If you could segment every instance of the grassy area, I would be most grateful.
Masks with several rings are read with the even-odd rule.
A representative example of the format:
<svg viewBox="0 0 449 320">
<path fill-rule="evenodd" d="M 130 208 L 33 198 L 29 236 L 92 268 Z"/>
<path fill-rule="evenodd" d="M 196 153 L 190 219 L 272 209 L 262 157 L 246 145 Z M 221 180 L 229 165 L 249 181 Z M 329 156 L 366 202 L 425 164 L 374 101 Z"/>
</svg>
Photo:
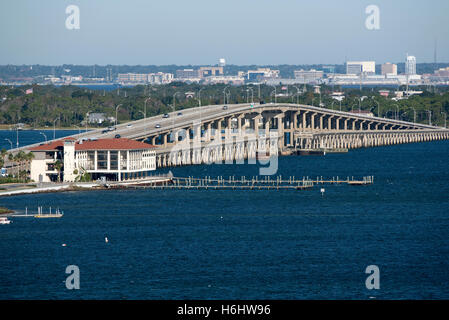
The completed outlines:
<svg viewBox="0 0 449 320">
<path fill-rule="evenodd" d="M 15 183 L 24 183 L 24 180 L 22 179 L 10 177 L 0 177 L 0 184 Z"/>
<path fill-rule="evenodd" d="M 7 208 L 1 207 L 0 208 L 0 214 L 6 214 L 13 213 L 14 211 Z"/>
</svg>

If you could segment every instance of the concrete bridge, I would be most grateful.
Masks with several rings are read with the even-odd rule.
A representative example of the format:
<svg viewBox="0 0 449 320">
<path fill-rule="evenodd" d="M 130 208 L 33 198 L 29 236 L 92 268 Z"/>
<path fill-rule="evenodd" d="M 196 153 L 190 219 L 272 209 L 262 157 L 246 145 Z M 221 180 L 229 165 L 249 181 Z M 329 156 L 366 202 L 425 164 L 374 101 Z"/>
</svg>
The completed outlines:
<svg viewBox="0 0 449 320">
<path fill-rule="evenodd" d="M 348 112 L 344 112 L 305 105 L 277 103 L 279 104 L 253 104 L 215 105 L 172 111 L 167 118 L 161 115 L 118 125 L 114 131 L 102 133 L 103 130 L 95 130 L 73 136 L 77 138 L 93 139 L 111 138 L 118 134 L 123 137 L 147 142 L 158 146 L 157 153 L 157 167 L 166 166 L 252 159 L 261 156 L 275 155 L 294 149 L 341 148 L 356 148 L 445 139 L 449 139 L 449 130 L 445 128 Z M 25 150 L 30 146 L 20 148 Z"/>
</svg>

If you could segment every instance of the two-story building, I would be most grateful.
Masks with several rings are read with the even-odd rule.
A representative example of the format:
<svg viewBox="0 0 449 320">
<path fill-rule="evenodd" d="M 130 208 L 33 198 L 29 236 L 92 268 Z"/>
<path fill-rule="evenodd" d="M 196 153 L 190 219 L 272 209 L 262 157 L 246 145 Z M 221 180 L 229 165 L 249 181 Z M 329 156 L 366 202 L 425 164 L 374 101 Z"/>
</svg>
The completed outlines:
<svg viewBox="0 0 449 320">
<path fill-rule="evenodd" d="M 31 163 L 31 179 L 37 182 L 53 182 L 58 181 L 58 175 L 61 175 L 61 181 L 68 182 L 72 182 L 77 180 L 86 173 L 90 174 L 93 181 L 104 176 L 107 180 L 114 181 L 120 181 L 143 176 L 156 169 L 156 157 L 153 145 L 124 138 L 104 139 L 77 140 L 72 138 L 66 138 L 60 140 L 44 143 L 30 150 L 35 156 Z"/>
</svg>

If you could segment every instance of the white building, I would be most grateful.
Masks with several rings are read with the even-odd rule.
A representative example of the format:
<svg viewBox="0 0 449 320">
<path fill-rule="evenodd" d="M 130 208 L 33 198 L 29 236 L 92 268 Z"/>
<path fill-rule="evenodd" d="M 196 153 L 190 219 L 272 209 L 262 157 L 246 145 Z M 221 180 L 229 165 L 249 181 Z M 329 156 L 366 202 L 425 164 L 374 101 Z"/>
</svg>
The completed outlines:
<svg viewBox="0 0 449 320">
<path fill-rule="evenodd" d="M 117 79 L 118 83 L 140 83 L 163 84 L 167 84 L 172 82 L 174 78 L 174 74 L 168 73 L 159 72 L 157 73 L 140 74 L 134 73 L 125 73 L 123 74 L 119 73 Z"/>
<path fill-rule="evenodd" d="M 415 75 L 416 73 L 416 57 L 414 56 L 409 56 L 407 55 L 405 66 L 405 73 L 409 75 Z"/>
<path fill-rule="evenodd" d="M 348 61 L 346 64 L 346 73 L 349 74 L 353 74 L 358 75 L 362 73 L 369 74 L 375 74 L 375 61 Z"/>
<path fill-rule="evenodd" d="M 104 176 L 109 180 L 120 181 L 143 176 L 156 169 L 156 156 L 154 150 L 155 146 L 140 142 L 124 138 L 110 139 L 95 139 L 82 141 L 78 141 L 72 137 L 47 143 L 44 143 L 31 149 L 35 157 L 31 163 L 31 179 L 37 182 L 53 182 L 58 181 L 57 161 L 64 165 L 61 170 L 62 181 L 67 182 L 72 182 L 78 180 L 84 173 L 89 173 L 94 181 Z"/>
<path fill-rule="evenodd" d="M 323 77 L 323 71 L 318 71 L 314 69 L 310 69 L 312 70 L 298 70 L 294 71 L 294 75 L 296 80 L 300 83 L 316 83 L 320 81 Z"/>
</svg>

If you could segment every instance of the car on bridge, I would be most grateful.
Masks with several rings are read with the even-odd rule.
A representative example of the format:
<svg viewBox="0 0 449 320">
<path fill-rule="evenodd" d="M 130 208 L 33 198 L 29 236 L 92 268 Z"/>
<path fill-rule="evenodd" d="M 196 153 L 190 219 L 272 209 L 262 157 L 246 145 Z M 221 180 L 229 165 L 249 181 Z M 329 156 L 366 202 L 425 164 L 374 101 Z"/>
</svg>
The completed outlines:
<svg viewBox="0 0 449 320">
<path fill-rule="evenodd" d="M 120 134 L 116 134 L 115 137 L 116 138 L 121 138 L 121 135 Z"/>
<path fill-rule="evenodd" d="M 177 115 L 178 116 L 184 115 L 181 113 L 183 112 L 178 112 Z"/>
<path fill-rule="evenodd" d="M 161 125 L 160 124 L 156 124 L 155 127 L 156 128 L 161 128 Z"/>
<path fill-rule="evenodd" d="M 169 118 L 169 115 L 168 114 L 164 114 L 163 117 L 164 118 Z"/>
<path fill-rule="evenodd" d="M 223 110 L 228 110 L 228 106 L 224 105 L 226 106 L 223 106 Z"/>
</svg>

